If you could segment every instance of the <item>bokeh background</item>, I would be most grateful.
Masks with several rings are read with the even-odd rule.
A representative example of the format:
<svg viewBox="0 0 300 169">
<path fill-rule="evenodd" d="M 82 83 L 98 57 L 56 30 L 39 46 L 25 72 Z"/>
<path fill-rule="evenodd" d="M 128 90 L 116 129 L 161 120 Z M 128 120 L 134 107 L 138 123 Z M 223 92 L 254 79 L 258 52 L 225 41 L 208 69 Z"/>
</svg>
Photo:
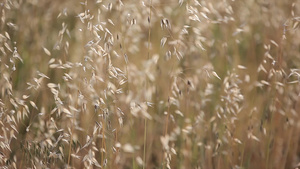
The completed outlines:
<svg viewBox="0 0 300 169">
<path fill-rule="evenodd" d="M 245 1 L 231 0 L 147 0 L 143 1 L 113 0 L 74 1 L 70 0 L 51 1 L 25 0 L 2 0 L 0 4 L 0 164 L 3 168 L 131 168 L 162 169 L 166 168 L 207 169 L 244 169 L 259 168 L 289 169 L 296 168 L 299 162 L 300 110 L 300 69 L 300 33 L 299 29 L 300 15 L 300 0 L 277 1 L 273 0 L 249 0 Z"/>
</svg>

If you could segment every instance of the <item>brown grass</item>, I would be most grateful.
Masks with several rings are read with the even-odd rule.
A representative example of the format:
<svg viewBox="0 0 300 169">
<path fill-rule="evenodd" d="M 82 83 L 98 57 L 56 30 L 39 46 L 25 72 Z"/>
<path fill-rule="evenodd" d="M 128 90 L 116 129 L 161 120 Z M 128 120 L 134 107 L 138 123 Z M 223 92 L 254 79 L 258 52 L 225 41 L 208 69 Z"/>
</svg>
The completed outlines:
<svg viewBox="0 0 300 169">
<path fill-rule="evenodd" d="M 293 1 L 203 1 L 194 0 L 164 1 L 155 0 L 143 1 L 111 1 L 107 0 L 89 1 L 36 1 L 4 0 L 0 5 L 0 168 L 143 168 L 147 169 L 158 168 L 224 169 L 239 168 L 291 169 L 299 166 L 300 100 L 300 59 L 299 55 L 300 37 L 299 26 L 300 4 L 297 0 Z"/>
</svg>

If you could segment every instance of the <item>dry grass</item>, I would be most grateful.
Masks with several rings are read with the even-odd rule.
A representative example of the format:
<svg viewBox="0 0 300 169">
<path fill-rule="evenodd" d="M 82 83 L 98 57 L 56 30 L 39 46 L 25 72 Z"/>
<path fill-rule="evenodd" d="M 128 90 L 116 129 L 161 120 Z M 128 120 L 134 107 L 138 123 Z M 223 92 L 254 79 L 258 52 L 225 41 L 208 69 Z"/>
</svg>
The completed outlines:
<svg viewBox="0 0 300 169">
<path fill-rule="evenodd" d="M 300 41 L 300 5 L 299 1 L 274 1 L 184 0 L 175 1 L 165 0 L 134 1 L 116 0 L 81 1 L 64 0 L 60 1 L 14 0 L 5 0 L 0 3 L 0 164 L 0 168 L 140 168 L 233 169 L 269 168 L 276 169 L 291 169 L 296 167 L 300 161 L 299 152 L 300 134 L 300 57 L 299 53 Z"/>
</svg>

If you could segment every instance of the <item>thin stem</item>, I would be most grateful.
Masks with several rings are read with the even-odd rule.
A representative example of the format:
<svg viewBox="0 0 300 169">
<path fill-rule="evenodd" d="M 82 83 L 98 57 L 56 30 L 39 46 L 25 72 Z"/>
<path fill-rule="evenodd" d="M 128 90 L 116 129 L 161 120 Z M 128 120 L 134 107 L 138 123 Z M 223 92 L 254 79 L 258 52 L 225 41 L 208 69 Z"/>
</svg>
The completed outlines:
<svg viewBox="0 0 300 169">
<path fill-rule="evenodd" d="M 70 166 L 70 159 L 71 159 L 71 145 L 72 145 L 72 135 L 73 135 L 73 127 L 71 128 L 70 143 L 69 142 L 68 167 Z M 72 123 L 73 124 L 73 123 Z M 73 126 L 73 125 L 72 126 Z M 70 167 L 71 168 L 71 167 Z"/>
<path fill-rule="evenodd" d="M 150 57 L 150 47 L 151 33 L 151 19 L 152 9 L 151 11 L 152 4 L 152 0 L 150 0 L 149 10 L 149 14 L 148 23 L 149 23 L 148 30 L 148 60 Z"/>
<path fill-rule="evenodd" d="M 245 153 L 245 149 L 247 144 L 247 138 L 245 142 L 246 143 L 244 143 L 242 151 L 241 158 L 240 166 L 244 165 L 243 164 L 244 157 Z"/>
<path fill-rule="evenodd" d="M 147 132 L 147 120 L 145 117 L 144 135 L 144 145 L 143 160 L 144 162 L 143 169 L 145 169 L 146 163 L 146 146 Z"/>
<path fill-rule="evenodd" d="M 152 9 L 151 11 L 152 4 L 152 0 L 150 0 L 149 11 L 148 24 L 149 22 L 148 37 L 148 54 L 147 59 L 151 58 L 150 57 L 150 50 L 151 34 L 151 17 Z M 146 148 L 147 132 L 147 118 L 145 118 L 144 129 L 144 145 L 143 160 L 144 162 L 143 169 L 145 169 L 146 163 Z M 146 82 L 146 86 L 147 88 L 147 84 Z M 147 83 L 147 80 L 146 81 Z"/>
<path fill-rule="evenodd" d="M 104 157 L 104 153 L 105 151 L 106 152 L 105 137 L 105 124 L 106 126 L 105 121 L 106 120 L 102 119 L 103 128 L 102 129 L 102 138 L 101 153 L 101 163 L 100 163 L 103 168 Z M 104 148 L 104 151 L 103 150 Z"/>
<path fill-rule="evenodd" d="M 168 132 L 168 124 L 170 113 L 170 101 L 168 98 L 168 108 L 166 120 L 165 125 L 165 131 L 164 136 L 166 136 Z M 165 158 L 163 156 L 163 163 L 165 162 Z M 163 164 L 163 169 L 165 168 L 165 165 Z M 164 150 L 163 153 L 164 155 Z"/>
<path fill-rule="evenodd" d="M 170 112 L 170 104 L 168 99 L 168 108 L 166 120 L 165 124 L 166 126 L 165 127 L 165 131 L 164 135 L 166 136 L 166 135 L 168 131 L 168 121 L 170 114 L 169 110 Z"/>
</svg>

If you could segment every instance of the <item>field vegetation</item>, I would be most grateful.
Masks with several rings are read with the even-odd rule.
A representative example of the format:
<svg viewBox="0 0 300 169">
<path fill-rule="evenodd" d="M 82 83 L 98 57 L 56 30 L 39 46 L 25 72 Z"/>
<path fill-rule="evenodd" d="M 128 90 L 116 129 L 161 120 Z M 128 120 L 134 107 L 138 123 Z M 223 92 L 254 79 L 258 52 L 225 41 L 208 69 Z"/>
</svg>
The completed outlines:
<svg viewBox="0 0 300 169">
<path fill-rule="evenodd" d="M 0 0 L 0 168 L 60 168 L 177 169 L 290 169 L 297 168 L 300 161 L 300 32 L 299 28 L 300 16 L 300 0 L 145 0 L 141 1 L 125 0 L 43 0 Z"/>
</svg>

